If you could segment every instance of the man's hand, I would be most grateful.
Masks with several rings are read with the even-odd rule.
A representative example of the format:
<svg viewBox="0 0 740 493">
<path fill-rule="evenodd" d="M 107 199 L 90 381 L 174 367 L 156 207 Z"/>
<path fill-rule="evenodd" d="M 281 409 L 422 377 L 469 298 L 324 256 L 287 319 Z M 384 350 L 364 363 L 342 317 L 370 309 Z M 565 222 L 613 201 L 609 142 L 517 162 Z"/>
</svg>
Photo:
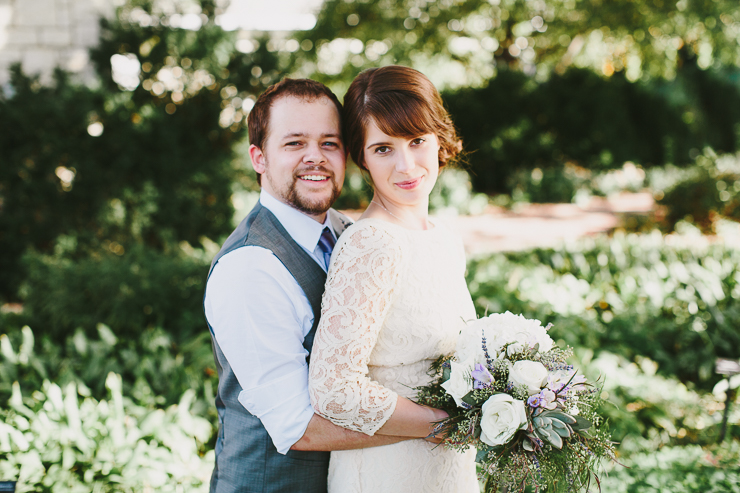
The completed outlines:
<svg viewBox="0 0 740 493">
<path fill-rule="evenodd" d="M 292 450 L 311 451 L 325 451 L 358 449 L 391 444 L 410 439 L 410 437 L 402 437 L 376 434 L 375 436 L 371 436 L 335 425 L 323 417 L 314 414 L 302 438 L 291 447 Z"/>
</svg>

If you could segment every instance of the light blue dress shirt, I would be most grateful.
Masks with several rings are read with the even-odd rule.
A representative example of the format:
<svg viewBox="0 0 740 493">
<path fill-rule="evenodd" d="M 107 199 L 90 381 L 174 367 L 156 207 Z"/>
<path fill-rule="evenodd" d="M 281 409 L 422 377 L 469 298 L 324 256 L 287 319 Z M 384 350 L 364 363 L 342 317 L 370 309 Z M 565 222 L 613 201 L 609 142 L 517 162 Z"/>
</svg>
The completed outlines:
<svg viewBox="0 0 740 493">
<path fill-rule="evenodd" d="M 224 255 L 216 265 L 207 283 L 205 299 L 205 313 L 219 344 L 243 390 L 239 396 L 239 402 L 251 413 L 261 420 L 279 452 L 284 455 L 303 435 L 313 414 L 308 392 L 308 367 L 306 361 L 307 352 L 302 344 L 313 323 L 313 311 L 303 291 L 287 269 L 271 251 L 258 246 L 244 246 Z M 260 195 L 260 203 L 272 212 L 295 241 L 325 270 L 323 254 L 317 244 L 325 226 L 329 226 L 333 235 L 328 213 L 324 225 L 278 200 L 263 190 Z"/>
</svg>

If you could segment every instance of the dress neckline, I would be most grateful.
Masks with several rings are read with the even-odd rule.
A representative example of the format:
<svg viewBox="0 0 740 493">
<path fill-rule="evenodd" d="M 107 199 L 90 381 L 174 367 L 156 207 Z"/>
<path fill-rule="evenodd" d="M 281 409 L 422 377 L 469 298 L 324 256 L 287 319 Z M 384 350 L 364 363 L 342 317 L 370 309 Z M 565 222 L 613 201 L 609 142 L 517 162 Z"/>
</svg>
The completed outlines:
<svg viewBox="0 0 740 493">
<path fill-rule="evenodd" d="M 427 233 L 439 230 L 440 228 L 437 222 L 431 220 L 431 218 L 428 219 L 430 223 L 433 227 L 425 230 L 419 229 L 415 229 L 407 228 L 399 224 L 392 222 L 386 220 L 381 218 L 375 217 L 370 217 L 368 218 L 363 218 L 359 219 L 354 223 L 356 224 L 363 221 L 377 221 L 405 231 L 416 233 Z"/>
</svg>

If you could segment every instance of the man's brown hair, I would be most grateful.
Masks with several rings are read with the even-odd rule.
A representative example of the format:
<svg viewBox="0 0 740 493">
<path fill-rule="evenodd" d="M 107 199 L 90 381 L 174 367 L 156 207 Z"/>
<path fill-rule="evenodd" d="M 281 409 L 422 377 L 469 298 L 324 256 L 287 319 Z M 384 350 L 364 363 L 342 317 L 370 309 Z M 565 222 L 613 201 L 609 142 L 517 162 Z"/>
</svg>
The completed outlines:
<svg viewBox="0 0 740 493">
<path fill-rule="evenodd" d="M 335 105 L 341 118 L 342 106 L 331 90 L 321 83 L 308 79 L 296 79 L 284 78 L 283 80 L 271 86 L 259 96 L 247 119 L 249 139 L 250 143 L 263 150 L 268 133 L 271 106 L 276 100 L 282 97 L 293 97 L 310 101 L 325 97 L 332 101 Z"/>
<path fill-rule="evenodd" d="M 454 126 L 437 90 L 425 75 L 411 68 L 393 65 L 380 68 L 367 69 L 358 75 L 351 84 L 344 99 L 343 130 L 346 145 L 353 160 L 360 168 L 365 169 L 363 148 L 366 136 L 366 130 L 371 121 L 375 123 L 381 131 L 390 136 L 411 138 L 432 132 L 437 136 L 440 145 L 439 154 L 439 164 L 441 168 L 457 157 L 461 149 L 461 144 Z"/>
</svg>

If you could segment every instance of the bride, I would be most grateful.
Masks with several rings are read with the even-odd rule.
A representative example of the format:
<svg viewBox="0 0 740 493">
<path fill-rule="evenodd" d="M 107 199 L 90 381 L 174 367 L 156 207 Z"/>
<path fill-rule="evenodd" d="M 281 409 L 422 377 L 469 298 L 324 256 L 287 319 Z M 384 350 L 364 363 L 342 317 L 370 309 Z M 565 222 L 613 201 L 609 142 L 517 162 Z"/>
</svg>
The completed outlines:
<svg viewBox="0 0 740 493">
<path fill-rule="evenodd" d="M 313 410 L 338 425 L 370 435 L 378 434 L 402 436 L 411 439 L 380 447 L 332 452 L 329 473 L 329 492 L 344 493 L 478 492 L 473 450 L 463 455 L 421 438 L 432 435 L 435 423 L 447 415 L 442 411 L 414 404 L 415 388 L 430 382 L 427 372 L 433 360 L 454 350 L 457 337 L 466 320 L 475 319 L 475 310 L 463 276 L 466 266 L 462 242 L 448 229 L 428 216 L 428 201 L 441 167 L 456 157 L 459 151 L 458 138 L 437 90 L 423 74 L 407 67 L 391 66 L 363 71 L 351 84 L 344 102 L 344 134 L 351 157 L 358 166 L 369 173 L 374 189 L 373 200 L 360 219 L 343 233 L 333 251 L 322 306 L 322 314 L 311 356 L 309 386 Z"/>
</svg>

